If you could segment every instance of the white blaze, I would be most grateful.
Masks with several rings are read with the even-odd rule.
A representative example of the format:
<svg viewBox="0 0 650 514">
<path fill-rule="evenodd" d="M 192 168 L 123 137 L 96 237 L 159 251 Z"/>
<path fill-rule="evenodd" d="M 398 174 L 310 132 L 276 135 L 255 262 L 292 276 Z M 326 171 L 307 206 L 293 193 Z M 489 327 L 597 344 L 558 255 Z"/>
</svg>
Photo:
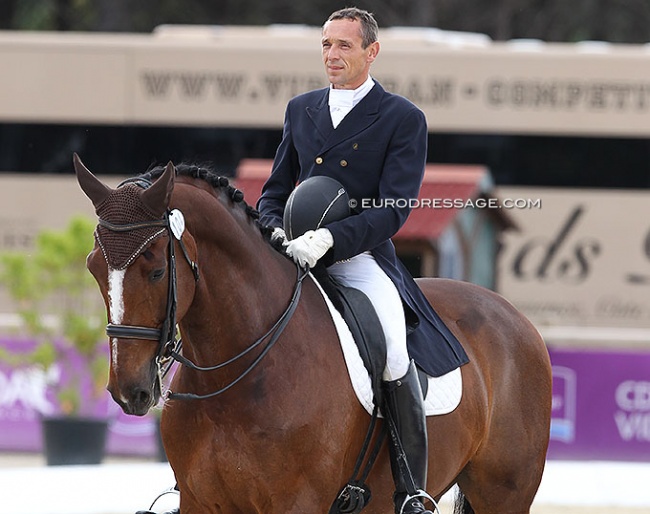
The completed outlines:
<svg viewBox="0 0 650 514">
<path fill-rule="evenodd" d="M 109 322 L 113 324 L 121 324 L 124 313 L 123 290 L 123 286 L 126 270 L 116 270 L 109 267 L 108 276 L 108 294 L 110 303 L 109 314 Z M 114 369 L 117 369 L 117 338 L 111 338 L 111 358 Z"/>
</svg>

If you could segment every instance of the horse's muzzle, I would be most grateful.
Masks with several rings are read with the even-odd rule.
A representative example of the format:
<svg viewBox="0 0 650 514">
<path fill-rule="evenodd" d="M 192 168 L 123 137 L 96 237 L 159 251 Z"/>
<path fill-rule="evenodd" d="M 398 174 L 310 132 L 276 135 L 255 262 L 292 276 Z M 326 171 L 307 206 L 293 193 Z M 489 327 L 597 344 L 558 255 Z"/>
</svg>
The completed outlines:
<svg viewBox="0 0 650 514">
<path fill-rule="evenodd" d="M 155 382 L 151 387 L 132 386 L 121 392 L 113 390 L 109 385 L 108 389 L 113 399 L 122 409 L 126 415 L 145 416 L 152 407 L 157 404 L 160 397 L 160 390 Z"/>
</svg>

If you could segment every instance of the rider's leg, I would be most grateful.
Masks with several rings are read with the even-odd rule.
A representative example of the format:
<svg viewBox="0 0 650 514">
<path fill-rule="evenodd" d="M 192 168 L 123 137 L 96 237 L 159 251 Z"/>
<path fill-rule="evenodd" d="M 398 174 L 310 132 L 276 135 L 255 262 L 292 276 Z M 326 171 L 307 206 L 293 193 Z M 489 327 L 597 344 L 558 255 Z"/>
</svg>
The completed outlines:
<svg viewBox="0 0 650 514">
<path fill-rule="evenodd" d="M 391 466 L 396 486 L 395 501 L 396 513 L 411 514 L 433 514 L 425 508 L 420 497 L 410 498 L 408 493 L 424 492 L 426 486 L 428 453 L 426 421 L 421 390 L 416 367 L 412 361 L 407 373 L 402 377 L 396 380 L 384 382 L 385 403 L 395 424 L 411 475 L 412 481 L 404 477 L 397 464 L 397 449 L 392 445 L 388 446 L 391 453 Z"/>
<path fill-rule="evenodd" d="M 344 285 L 360 290 L 369 298 L 378 316 L 385 336 L 387 349 L 387 361 L 383 376 L 383 380 L 394 380 L 404 376 L 408 369 L 410 361 L 407 350 L 404 312 L 401 299 L 395 285 L 380 267 L 370 253 L 363 253 L 348 260 L 336 263 L 328 268 L 329 274 Z"/>
<path fill-rule="evenodd" d="M 344 285 L 358 289 L 366 294 L 376 310 L 385 336 L 387 348 L 387 364 L 383 374 L 387 395 L 387 404 L 395 421 L 400 439 L 417 489 L 424 490 L 426 485 L 427 463 L 427 443 L 426 422 L 421 391 L 419 387 L 415 365 L 412 366 L 407 350 L 404 312 L 401 299 L 394 284 L 378 265 L 370 253 L 363 253 L 349 260 L 334 264 L 328 268 L 330 274 Z M 407 505 L 403 505 L 407 494 L 407 489 L 395 460 L 396 454 L 391 445 L 391 465 L 396 486 L 395 507 L 397 513 L 410 514 L 431 514 L 418 499 L 410 500 Z"/>
</svg>

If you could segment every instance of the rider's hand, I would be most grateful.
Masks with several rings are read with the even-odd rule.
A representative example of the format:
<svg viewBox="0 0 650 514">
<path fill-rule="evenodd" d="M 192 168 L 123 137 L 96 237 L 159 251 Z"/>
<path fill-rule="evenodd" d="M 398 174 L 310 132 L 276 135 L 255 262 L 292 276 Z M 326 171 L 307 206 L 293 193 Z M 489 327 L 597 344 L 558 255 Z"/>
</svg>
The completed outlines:
<svg viewBox="0 0 650 514">
<path fill-rule="evenodd" d="M 330 231 L 325 228 L 321 228 L 315 231 L 310 230 L 301 236 L 293 240 L 285 242 L 286 252 L 294 261 L 302 267 L 307 265 L 311 268 L 315 266 L 317 262 L 334 244 L 333 237 Z"/>
<path fill-rule="evenodd" d="M 277 227 L 273 229 L 273 230 L 270 237 L 270 240 L 272 244 L 280 244 L 284 245 L 286 241 L 286 236 L 285 231 L 281 228 Z"/>
</svg>

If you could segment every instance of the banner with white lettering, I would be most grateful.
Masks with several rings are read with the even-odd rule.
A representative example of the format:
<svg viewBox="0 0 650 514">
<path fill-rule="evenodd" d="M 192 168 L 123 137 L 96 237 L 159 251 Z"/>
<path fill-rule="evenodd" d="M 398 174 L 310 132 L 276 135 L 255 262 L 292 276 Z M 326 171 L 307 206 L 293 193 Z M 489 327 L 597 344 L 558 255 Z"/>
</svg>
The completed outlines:
<svg viewBox="0 0 650 514">
<path fill-rule="evenodd" d="M 559 459 L 650 461 L 650 352 L 583 351 L 550 349 L 553 368 L 553 398 L 551 436 L 548 454 L 550 458 Z"/>
<path fill-rule="evenodd" d="M 70 371 L 67 367 L 56 363 L 46 370 L 35 364 L 24 364 L 12 366 L 5 362 L 0 362 L 0 450 L 36 452 L 42 450 L 41 418 L 60 414 L 56 391 L 62 385 L 69 385 Z M 105 390 L 100 398 L 96 398 L 91 411 L 84 411 L 82 415 L 110 421 L 107 442 L 107 453 L 112 454 L 154 456 L 158 453 L 157 430 L 157 420 L 152 413 L 144 417 L 126 416 L 110 398 Z M 30 341 L 3 337 L 0 340 L 0 348 L 14 352 L 21 352 L 26 347 L 31 347 Z M 86 398 L 90 396 L 89 385 L 84 379 L 79 385 L 79 395 Z"/>
</svg>

